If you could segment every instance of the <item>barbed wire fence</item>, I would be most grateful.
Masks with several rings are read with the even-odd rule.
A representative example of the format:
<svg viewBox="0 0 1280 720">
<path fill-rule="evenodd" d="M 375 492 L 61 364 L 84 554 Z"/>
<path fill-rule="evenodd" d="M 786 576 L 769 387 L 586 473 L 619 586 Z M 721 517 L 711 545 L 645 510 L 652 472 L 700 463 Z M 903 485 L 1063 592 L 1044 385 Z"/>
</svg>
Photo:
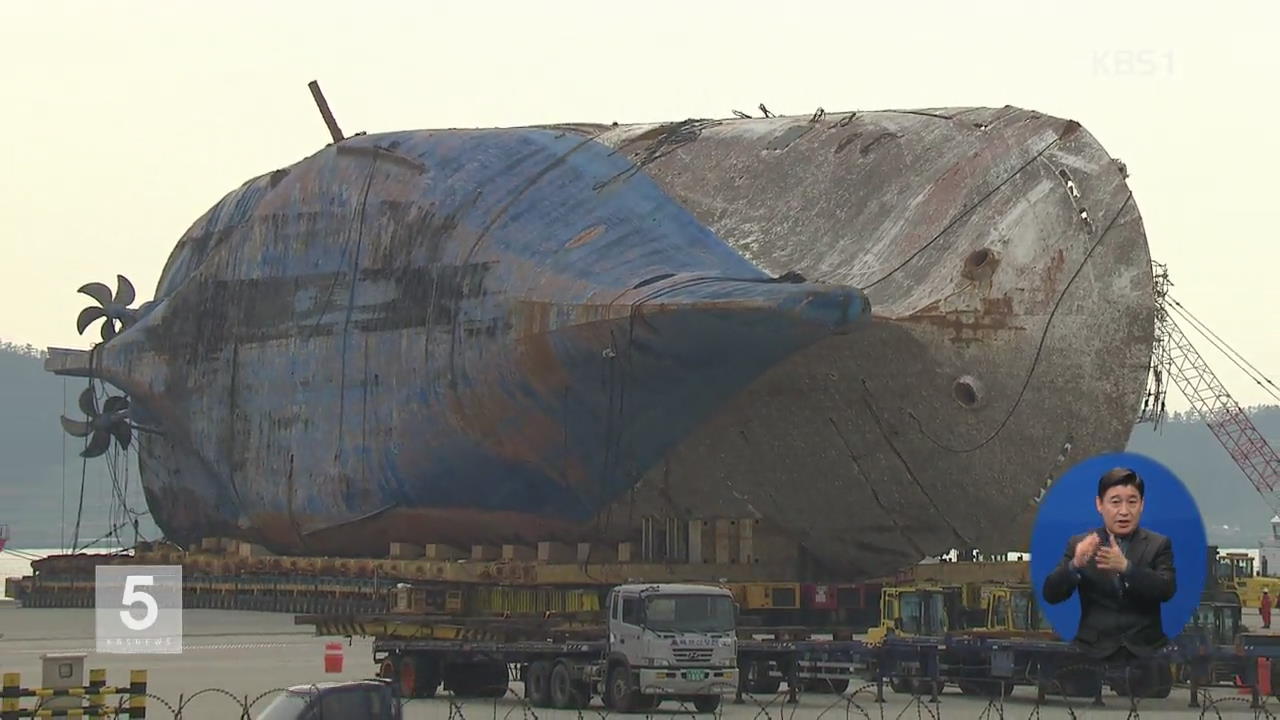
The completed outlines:
<svg viewBox="0 0 1280 720">
<path fill-rule="evenodd" d="M 556 708 L 537 706 L 510 685 L 473 689 L 469 698 L 448 694 L 427 698 L 401 698 L 396 683 L 385 681 L 383 700 L 400 709 L 396 716 L 380 714 L 374 694 L 366 698 L 366 708 L 353 711 L 350 704 L 326 706 L 327 687 L 323 684 L 274 688 L 250 695 L 215 686 L 179 696 L 176 701 L 152 692 L 123 694 L 100 713 L 83 717 L 129 717 L 130 699 L 141 696 L 147 699 L 145 717 L 166 720 L 257 720 L 269 704 L 285 692 L 298 697 L 298 708 L 317 701 L 320 713 L 305 715 L 310 720 L 387 720 L 427 717 L 451 720 L 569 718 L 578 720 L 633 719 L 688 717 L 703 720 L 725 717 L 758 720 L 832 720 L 858 718 L 865 720 L 969 718 L 1000 720 L 1096 717 L 1102 710 L 1108 717 L 1155 718 L 1171 716 L 1209 718 L 1276 718 L 1280 711 L 1280 687 L 1267 696 L 1248 686 L 1193 688 L 1182 682 L 1158 690 L 1159 697 L 1140 697 L 1150 689 L 1123 685 L 1132 677 L 1126 672 L 1124 679 L 1107 678 L 1094 664 L 1064 666 L 1042 684 L 1027 678 L 973 678 L 963 682 L 957 695 L 955 675 L 942 679 L 923 676 L 856 680 L 841 691 L 819 692 L 804 687 L 814 681 L 780 688 L 777 692 L 754 694 L 722 683 L 703 687 L 700 692 L 721 693 L 722 700 L 714 710 L 700 711 L 688 697 L 667 700 L 628 712 L 599 705 L 600 698 L 579 698 L 578 707 Z M 24 711 L 0 711 L 0 719 L 37 716 L 40 706 Z M 653 695 L 662 689 L 649 688 Z"/>
</svg>

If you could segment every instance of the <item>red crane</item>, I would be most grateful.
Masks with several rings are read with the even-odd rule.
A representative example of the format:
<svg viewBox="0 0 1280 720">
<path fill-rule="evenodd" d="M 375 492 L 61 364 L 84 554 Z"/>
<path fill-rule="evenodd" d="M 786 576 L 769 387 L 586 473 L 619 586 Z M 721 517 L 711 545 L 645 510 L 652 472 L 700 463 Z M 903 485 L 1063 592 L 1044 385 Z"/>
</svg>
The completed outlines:
<svg viewBox="0 0 1280 720">
<path fill-rule="evenodd" d="M 1139 421 L 1153 420 L 1158 424 L 1164 413 L 1164 395 L 1168 378 L 1174 383 L 1276 514 L 1280 516 L 1280 457 L 1254 425 L 1249 416 L 1231 396 L 1174 320 L 1173 315 L 1177 314 L 1199 330 L 1198 321 L 1169 295 L 1170 283 L 1165 265 L 1153 263 L 1156 315 L 1152 370 L 1153 389 L 1149 393 Z M 1257 374 L 1244 370 L 1269 393 L 1280 399 L 1268 386 L 1277 386 L 1245 361 Z M 1211 344 L 1228 352 L 1213 341 L 1218 337 L 1210 331 L 1206 336 Z"/>
</svg>

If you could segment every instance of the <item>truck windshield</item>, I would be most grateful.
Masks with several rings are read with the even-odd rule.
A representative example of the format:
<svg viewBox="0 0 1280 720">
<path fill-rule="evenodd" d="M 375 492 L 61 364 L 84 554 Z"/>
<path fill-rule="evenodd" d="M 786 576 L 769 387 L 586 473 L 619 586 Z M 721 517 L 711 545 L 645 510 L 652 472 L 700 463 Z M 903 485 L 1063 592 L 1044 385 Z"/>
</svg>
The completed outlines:
<svg viewBox="0 0 1280 720">
<path fill-rule="evenodd" d="M 731 599 L 725 596 L 695 595 L 661 595 L 645 598 L 645 624 L 649 629 L 666 632 L 728 632 L 734 629 L 734 607 Z"/>
</svg>

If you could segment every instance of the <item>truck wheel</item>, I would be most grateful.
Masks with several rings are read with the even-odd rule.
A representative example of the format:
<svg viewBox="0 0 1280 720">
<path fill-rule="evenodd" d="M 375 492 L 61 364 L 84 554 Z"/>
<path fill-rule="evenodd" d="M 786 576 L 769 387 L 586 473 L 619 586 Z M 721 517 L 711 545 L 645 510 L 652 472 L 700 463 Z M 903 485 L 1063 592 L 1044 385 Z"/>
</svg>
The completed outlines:
<svg viewBox="0 0 1280 720">
<path fill-rule="evenodd" d="M 616 665 L 609 671 L 605 689 L 606 701 L 609 707 L 618 712 L 625 713 L 633 712 L 636 708 L 638 697 L 632 686 L 629 669 L 624 665 Z"/>
<path fill-rule="evenodd" d="M 561 662 L 555 664 L 550 676 L 550 697 L 552 705 L 558 709 L 582 709 L 587 707 L 588 701 L 578 683 L 574 681 L 572 674 L 567 663 Z"/>
<path fill-rule="evenodd" d="M 719 707 L 722 699 L 720 695 L 705 695 L 695 697 L 693 703 L 696 711 L 703 713 L 711 713 L 716 711 Z"/>
<path fill-rule="evenodd" d="M 552 662 L 548 660 L 536 660 L 528 666 L 525 682 L 525 695 L 533 707 L 544 708 L 553 707 L 550 691 L 550 679 L 552 672 Z"/>
</svg>

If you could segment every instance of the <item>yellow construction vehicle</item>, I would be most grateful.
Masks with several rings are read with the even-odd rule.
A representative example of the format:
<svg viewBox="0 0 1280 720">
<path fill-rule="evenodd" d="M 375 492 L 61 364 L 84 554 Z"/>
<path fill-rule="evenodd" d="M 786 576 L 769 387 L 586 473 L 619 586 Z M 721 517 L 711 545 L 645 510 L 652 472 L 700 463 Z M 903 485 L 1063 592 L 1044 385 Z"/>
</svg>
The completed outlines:
<svg viewBox="0 0 1280 720">
<path fill-rule="evenodd" d="M 997 633 L 1023 637 L 1037 637 L 1048 639 L 1056 637 L 1044 614 L 1040 611 L 1034 592 L 1030 585 L 1022 584 L 1000 584 L 984 586 L 982 590 L 986 618 L 982 627 L 975 628 L 976 632 L 983 634 Z"/>
<path fill-rule="evenodd" d="M 964 585 L 909 585 L 893 587 L 884 587 L 881 592 L 881 622 L 866 633 L 868 641 L 876 644 L 889 635 L 935 636 L 945 634 L 965 627 Z"/>
<path fill-rule="evenodd" d="M 870 642 L 879 642 L 889 635 L 934 636 L 963 631 L 978 634 L 1001 634 L 1013 636 L 1052 637 L 1052 630 L 1036 603 L 1031 585 L 1019 583 L 969 583 L 961 585 L 905 585 L 882 588 L 880 624 L 868 630 L 867 637 Z"/>
<path fill-rule="evenodd" d="M 1255 559 L 1247 553 L 1220 553 L 1217 559 L 1217 571 L 1220 585 L 1225 589 L 1235 593 L 1243 607 L 1259 608 L 1263 589 L 1271 590 L 1273 604 L 1280 589 L 1280 578 L 1270 577 L 1255 574 Z"/>
</svg>

